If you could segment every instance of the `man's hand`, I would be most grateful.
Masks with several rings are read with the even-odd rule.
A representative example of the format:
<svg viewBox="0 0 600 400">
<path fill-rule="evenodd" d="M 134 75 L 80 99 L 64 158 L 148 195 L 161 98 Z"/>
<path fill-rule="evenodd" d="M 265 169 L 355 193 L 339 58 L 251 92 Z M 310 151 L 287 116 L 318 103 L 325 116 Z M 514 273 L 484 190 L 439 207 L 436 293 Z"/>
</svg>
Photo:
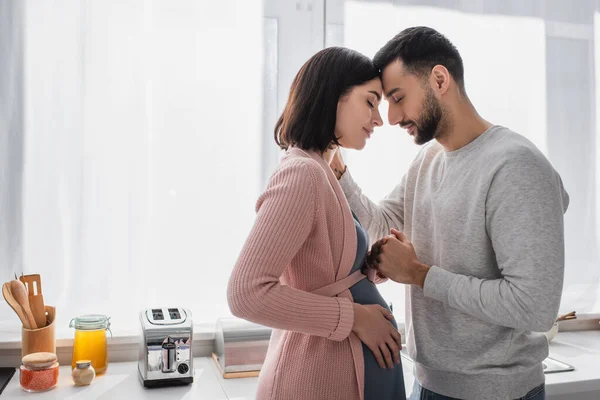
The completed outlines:
<svg viewBox="0 0 600 400">
<path fill-rule="evenodd" d="M 341 178 L 343 174 L 346 170 L 346 165 L 342 157 L 340 149 L 338 148 L 334 155 L 331 158 L 329 163 L 330 167 L 334 173 L 334 174 L 338 180 L 341 179 Z"/>
<path fill-rule="evenodd" d="M 382 274 L 398 283 L 419 285 L 420 287 L 424 286 L 425 279 L 430 267 L 420 262 L 417 257 L 415 250 L 411 242 L 407 240 L 404 234 L 392 228 L 391 232 L 393 236 L 386 237 L 385 243 L 381 244 L 379 254 L 375 255 L 371 251 L 371 256 L 374 260 L 377 270 Z"/>
<path fill-rule="evenodd" d="M 377 264 L 376 257 L 381 254 L 381 246 L 387 241 L 388 237 L 394 237 L 390 235 L 390 236 L 380 239 L 372 245 L 371 250 L 367 254 L 366 263 L 366 267 L 363 272 L 371 282 L 376 282 L 376 278 L 383 280 L 387 279 L 387 277 L 377 270 Z"/>
</svg>

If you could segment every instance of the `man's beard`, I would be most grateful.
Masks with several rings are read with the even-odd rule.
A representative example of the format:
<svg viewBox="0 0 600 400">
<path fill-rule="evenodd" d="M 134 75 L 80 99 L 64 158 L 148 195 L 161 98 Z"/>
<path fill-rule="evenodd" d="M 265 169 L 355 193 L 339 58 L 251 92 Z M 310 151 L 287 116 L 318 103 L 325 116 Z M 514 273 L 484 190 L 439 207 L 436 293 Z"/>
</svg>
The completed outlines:
<svg viewBox="0 0 600 400">
<path fill-rule="evenodd" d="M 443 116 L 443 110 L 437 99 L 435 97 L 431 88 L 427 88 L 427 93 L 422 106 L 423 111 L 416 123 L 416 131 L 414 141 L 417 145 L 422 145 L 434 139 L 438 133 L 439 126 Z"/>
</svg>

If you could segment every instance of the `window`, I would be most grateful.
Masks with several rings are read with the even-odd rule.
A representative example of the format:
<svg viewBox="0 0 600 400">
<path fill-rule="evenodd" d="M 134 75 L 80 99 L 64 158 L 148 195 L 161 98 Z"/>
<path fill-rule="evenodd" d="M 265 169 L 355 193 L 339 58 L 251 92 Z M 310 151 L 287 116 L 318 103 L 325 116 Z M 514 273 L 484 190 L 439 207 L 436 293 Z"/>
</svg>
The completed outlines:
<svg viewBox="0 0 600 400">
<path fill-rule="evenodd" d="M 254 220 L 254 205 L 282 155 L 273 140 L 273 125 L 285 106 L 292 78 L 311 55 L 326 46 L 349 46 L 371 57 L 392 36 L 407 26 L 423 24 L 439 29 L 456 44 L 465 61 L 466 90 L 483 117 L 529 137 L 547 156 L 560 173 L 572 200 L 565 218 L 566 266 L 562 311 L 595 312 L 600 311 L 600 143 L 597 123 L 598 31 L 599 12 L 592 0 L 577 8 L 563 2 L 404 0 L 387 1 L 313 0 L 222 0 L 162 2 L 157 0 L 87 1 L 55 4 L 9 1 L 0 6 L 0 205 L 0 277 L 6 282 L 15 273 L 42 273 L 45 300 L 58 308 L 59 337 L 69 337 L 68 320 L 78 314 L 101 313 L 111 316 L 115 334 L 135 333 L 139 309 L 157 306 L 183 306 L 192 309 L 195 322 L 213 324 L 218 317 L 229 316 L 225 292 L 228 277 Z M 419 149 L 399 127 L 380 127 L 363 152 L 345 151 L 345 158 L 365 193 L 375 200 L 383 198 L 400 180 Z M 388 282 L 380 287 L 399 320 L 404 320 L 404 287 Z M 14 314 L 8 307 L 0 307 L 0 331 L 19 333 Z M 386 103 L 380 107 L 385 122 Z"/>
<path fill-rule="evenodd" d="M 492 122 L 506 126 L 527 137 L 540 148 L 561 175 L 565 186 L 570 195 L 570 205 L 565 217 L 566 270 L 561 311 L 596 312 L 600 309 L 600 265 L 598 254 L 600 247 L 600 171 L 595 84 L 598 68 L 594 63 L 598 53 L 598 18 L 592 19 L 595 2 L 585 2 L 585 7 L 575 9 L 566 3 L 542 1 L 527 2 L 481 1 L 419 1 L 399 0 L 383 2 L 365 1 L 328 1 L 327 27 L 338 40 L 334 44 L 351 47 L 371 56 L 396 33 L 409 26 L 428 25 L 441 31 L 457 46 L 463 58 L 467 93 L 482 116 Z M 354 176 L 367 195 L 376 200 L 387 194 L 406 171 L 418 149 L 400 128 L 385 126 L 378 129 L 366 148 L 360 152 L 348 152 L 346 158 Z M 395 305 L 394 311 L 399 320 L 403 317 L 404 293 L 402 286 L 387 282 L 380 289 L 385 298 Z M 381 112 L 384 120 L 387 106 L 383 103 Z"/>
</svg>

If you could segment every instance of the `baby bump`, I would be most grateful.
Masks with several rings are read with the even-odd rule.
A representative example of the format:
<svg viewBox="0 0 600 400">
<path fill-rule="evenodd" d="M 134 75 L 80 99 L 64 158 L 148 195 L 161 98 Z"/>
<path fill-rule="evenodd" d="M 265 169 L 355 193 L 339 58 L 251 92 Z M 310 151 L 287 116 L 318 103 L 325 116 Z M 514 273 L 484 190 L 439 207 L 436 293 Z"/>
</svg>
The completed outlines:
<svg viewBox="0 0 600 400">
<path fill-rule="evenodd" d="M 406 398 L 404 384 L 402 364 L 396 364 L 391 368 L 381 368 L 372 351 L 362 342 L 364 365 L 364 400 L 397 400 Z M 389 310 L 388 306 L 376 287 L 376 285 L 367 279 L 363 279 L 350 289 L 356 303 L 365 305 L 376 304 Z M 397 329 L 397 325 L 394 320 L 389 322 Z"/>
<path fill-rule="evenodd" d="M 350 288 L 351 293 L 353 297 L 355 303 L 363 305 L 369 305 L 376 304 L 388 310 L 389 310 L 389 306 L 381 295 L 377 288 L 375 284 L 367 279 L 363 279 Z M 391 322 L 397 329 L 397 325 L 395 321 L 391 321 Z"/>
</svg>

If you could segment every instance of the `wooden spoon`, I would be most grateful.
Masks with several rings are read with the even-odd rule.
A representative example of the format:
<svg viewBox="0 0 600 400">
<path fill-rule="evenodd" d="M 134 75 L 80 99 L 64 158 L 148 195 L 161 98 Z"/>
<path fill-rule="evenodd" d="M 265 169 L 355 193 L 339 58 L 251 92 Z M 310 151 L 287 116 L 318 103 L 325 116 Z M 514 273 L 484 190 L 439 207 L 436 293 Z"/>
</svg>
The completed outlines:
<svg viewBox="0 0 600 400">
<path fill-rule="evenodd" d="M 15 312 L 18 316 L 22 323 L 25 328 L 31 329 L 29 322 L 23 311 L 21 307 L 11 293 L 10 284 L 9 282 L 3 284 L 2 289 L 2 293 L 4 298 L 9 305 Z"/>
<path fill-rule="evenodd" d="M 562 315 L 557 318 L 556 322 L 564 321 L 565 320 L 576 319 L 576 312 L 574 311 L 570 312 L 570 313 Z"/>
<path fill-rule="evenodd" d="M 10 290 L 13 296 L 16 301 L 21 307 L 29 323 L 29 327 L 25 326 L 26 328 L 31 329 L 37 329 L 37 324 L 36 326 L 35 320 L 31 311 L 27 290 L 22 282 L 18 280 L 14 280 L 10 282 Z"/>
</svg>

